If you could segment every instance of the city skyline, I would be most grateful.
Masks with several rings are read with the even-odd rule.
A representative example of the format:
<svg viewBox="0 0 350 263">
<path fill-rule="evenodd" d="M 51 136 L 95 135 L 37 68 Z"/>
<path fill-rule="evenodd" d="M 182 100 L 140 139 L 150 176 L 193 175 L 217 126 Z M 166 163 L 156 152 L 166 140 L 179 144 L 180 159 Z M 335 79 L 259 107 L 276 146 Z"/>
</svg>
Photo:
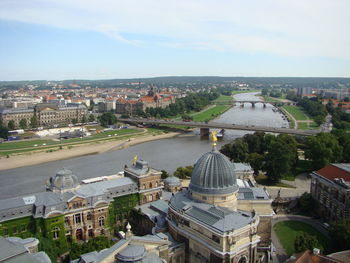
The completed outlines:
<svg viewBox="0 0 350 263">
<path fill-rule="evenodd" d="M 350 6 L 349 2 L 343 0 L 333 1 L 309 1 L 305 3 L 298 1 L 214 1 L 181 1 L 177 2 L 165 1 L 93 1 L 46 1 L 38 0 L 29 2 L 21 0 L 5 1 L 0 2 L 0 33 L 2 37 L 0 44 L 0 54 L 3 62 L 0 67 L 0 80 L 32 80 L 95 79 L 140 78 L 163 76 L 215 76 L 300 77 L 349 77 L 350 59 L 349 45 L 350 37 L 346 32 L 350 19 L 346 13 Z"/>
</svg>

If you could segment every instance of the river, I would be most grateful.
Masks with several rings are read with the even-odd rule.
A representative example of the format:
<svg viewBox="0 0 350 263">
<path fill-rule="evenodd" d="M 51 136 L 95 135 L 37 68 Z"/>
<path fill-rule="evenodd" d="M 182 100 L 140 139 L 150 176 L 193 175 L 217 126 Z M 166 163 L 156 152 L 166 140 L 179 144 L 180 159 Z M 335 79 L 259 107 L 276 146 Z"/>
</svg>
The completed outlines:
<svg viewBox="0 0 350 263">
<path fill-rule="evenodd" d="M 200 156 L 211 149 L 211 143 L 207 140 L 201 140 L 198 130 L 188 134 L 178 136 L 174 138 L 148 142 L 130 147 L 126 149 L 95 155 L 86 156 L 65 160 L 51 162 L 32 166 L 0 171 L 0 199 L 38 192 L 45 191 L 45 184 L 47 179 L 63 168 L 72 170 L 80 180 L 88 178 L 114 174 L 122 170 L 125 164 L 130 165 L 134 156 L 137 155 L 141 159 L 148 161 L 151 166 L 159 170 L 163 169 L 171 173 L 179 166 L 193 165 Z M 268 104 L 265 109 L 261 103 L 257 103 L 254 109 L 248 102 L 243 108 L 238 105 L 230 109 L 214 121 L 216 122 L 263 126 L 280 127 L 288 124 L 283 119 L 281 114 L 272 111 L 273 106 Z M 226 131 L 223 141 L 218 142 L 218 149 L 222 145 L 249 132 L 243 131 L 235 131 Z M 234 96 L 236 100 L 260 100 L 255 93 L 247 93 L 243 94 L 238 94 Z"/>
</svg>

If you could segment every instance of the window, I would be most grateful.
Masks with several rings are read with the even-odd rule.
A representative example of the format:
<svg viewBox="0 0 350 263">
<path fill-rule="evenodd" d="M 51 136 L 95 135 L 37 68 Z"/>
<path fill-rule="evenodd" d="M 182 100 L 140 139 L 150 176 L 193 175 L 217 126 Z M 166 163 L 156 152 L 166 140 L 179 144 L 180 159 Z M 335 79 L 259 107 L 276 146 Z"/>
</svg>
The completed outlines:
<svg viewBox="0 0 350 263">
<path fill-rule="evenodd" d="M 212 235 L 212 240 L 215 241 L 215 242 L 220 244 L 220 238 L 218 236 L 214 235 Z"/>
<path fill-rule="evenodd" d="M 21 228 L 21 232 L 26 232 L 26 225 L 22 225 Z"/>
<path fill-rule="evenodd" d="M 18 233 L 18 229 L 15 225 L 13 228 L 13 234 L 14 234 Z"/>
<path fill-rule="evenodd" d="M 149 183 L 149 188 L 152 188 L 152 183 L 153 182 Z"/>
<path fill-rule="evenodd" d="M 156 183 L 156 187 L 160 186 L 158 184 L 158 180 Z"/>
<path fill-rule="evenodd" d="M 76 214 L 74 215 L 75 219 L 75 222 L 76 224 L 81 223 L 81 214 Z"/>
<path fill-rule="evenodd" d="M 4 236 L 7 236 L 8 234 L 8 229 L 6 228 L 4 228 L 3 231 L 2 231 Z"/>
<path fill-rule="evenodd" d="M 53 230 L 53 239 L 58 239 L 59 237 L 59 228 L 57 227 L 56 226 Z"/>
<path fill-rule="evenodd" d="M 87 214 L 87 220 L 92 220 L 92 214 L 93 213 L 89 212 Z"/>
<path fill-rule="evenodd" d="M 104 226 L 105 222 L 105 219 L 102 215 L 100 218 L 99 216 L 98 223 L 99 221 L 99 225 L 100 227 Z"/>
</svg>

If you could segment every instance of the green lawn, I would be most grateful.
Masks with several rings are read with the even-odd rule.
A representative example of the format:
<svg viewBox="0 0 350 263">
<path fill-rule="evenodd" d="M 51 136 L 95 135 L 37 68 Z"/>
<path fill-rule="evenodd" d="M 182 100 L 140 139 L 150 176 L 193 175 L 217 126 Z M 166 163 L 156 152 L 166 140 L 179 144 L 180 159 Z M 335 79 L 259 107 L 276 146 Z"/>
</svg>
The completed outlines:
<svg viewBox="0 0 350 263">
<path fill-rule="evenodd" d="M 298 129 L 303 130 L 307 130 L 308 128 L 308 123 L 302 122 L 298 122 Z"/>
<path fill-rule="evenodd" d="M 53 147 L 61 145 L 63 146 L 68 145 L 73 146 L 77 144 L 86 143 L 93 140 L 102 140 L 117 139 L 121 137 L 121 136 L 130 135 L 143 131 L 139 129 L 122 129 L 120 130 L 108 131 L 106 132 L 95 134 L 91 136 L 80 138 L 75 138 L 63 140 L 61 142 L 58 140 L 48 140 L 44 139 L 40 140 L 20 141 L 4 143 L 0 144 L 0 155 L 5 155 L 13 153 L 32 151 L 40 149 L 43 150 L 47 149 L 48 150 Z"/>
<path fill-rule="evenodd" d="M 278 223 L 274 225 L 274 230 L 280 242 L 284 248 L 289 257 L 290 256 L 295 253 L 294 248 L 294 241 L 297 235 L 302 232 L 306 232 L 311 235 L 316 236 L 317 239 L 321 246 L 325 249 L 325 253 L 330 252 L 326 250 L 330 247 L 330 240 L 326 237 L 316 229 L 310 225 L 306 223 L 300 221 L 292 220 L 287 221 L 283 221 Z"/>
<path fill-rule="evenodd" d="M 210 121 L 223 113 L 228 109 L 230 108 L 230 106 L 224 105 L 215 105 L 217 106 L 208 109 L 208 110 L 198 113 L 191 115 L 193 117 L 193 121 L 198 122 Z"/>
<path fill-rule="evenodd" d="M 242 93 L 249 93 L 256 92 L 260 92 L 261 90 L 256 89 L 252 89 L 250 90 L 236 90 L 232 91 L 232 95 L 234 95 Z"/>
<path fill-rule="evenodd" d="M 231 96 L 224 95 L 220 95 L 217 99 L 213 101 L 213 103 L 220 102 L 229 102 L 233 100 L 233 97 Z"/>
<path fill-rule="evenodd" d="M 288 105 L 290 106 L 283 106 L 283 108 L 291 114 L 297 121 L 300 120 L 308 120 L 308 116 L 304 113 L 301 107 L 296 106 L 292 106 Z"/>
<path fill-rule="evenodd" d="M 267 96 L 262 96 L 264 99 L 266 101 L 279 102 L 280 100 L 273 97 Z"/>
</svg>

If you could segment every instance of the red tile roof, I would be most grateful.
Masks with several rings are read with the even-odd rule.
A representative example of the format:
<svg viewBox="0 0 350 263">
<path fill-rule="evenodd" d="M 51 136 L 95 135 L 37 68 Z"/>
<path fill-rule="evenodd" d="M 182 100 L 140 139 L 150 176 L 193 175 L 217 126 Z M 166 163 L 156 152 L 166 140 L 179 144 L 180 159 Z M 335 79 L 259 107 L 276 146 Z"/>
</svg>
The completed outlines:
<svg viewBox="0 0 350 263">
<path fill-rule="evenodd" d="M 345 181 L 350 181 L 350 172 L 340 168 L 333 164 L 329 164 L 317 171 L 316 172 L 317 174 L 322 176 L 332 181 L 337 178 L 341 178 Z"/>
<path fill-rule="evenodd" d="M 295 256 L 298 257 L 294 260 L 288 261 L 288 263 L 344 263 L 344 262 L 337 259 L 326 256 L 319 254 L 317 255 L 312 252 L 313 251 L 307 250 Z"/>
</svg>

